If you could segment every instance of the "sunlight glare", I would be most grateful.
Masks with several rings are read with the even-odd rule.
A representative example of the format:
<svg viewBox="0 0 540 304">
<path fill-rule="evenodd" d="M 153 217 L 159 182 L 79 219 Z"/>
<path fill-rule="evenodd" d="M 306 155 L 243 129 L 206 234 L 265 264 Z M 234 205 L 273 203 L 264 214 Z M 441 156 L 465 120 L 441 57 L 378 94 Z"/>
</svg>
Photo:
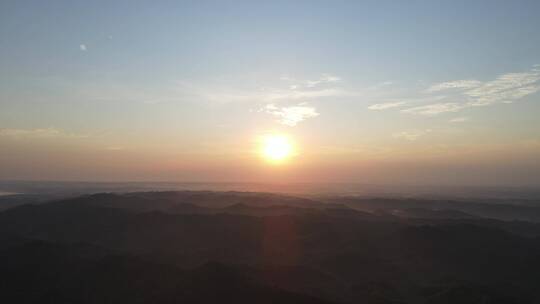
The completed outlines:
<svg viewBox="0 0 540 304">
<path fill-rule="evenodd" d="M 279 162 L 285 160 L 291 156 L 293 151 L 293 147 L 290 141 L 286 136 L 282 135 L 268 135 L 263 140 L 262 149 L 262 153 L 265 159 L 272 162 Z"/>
</svg>

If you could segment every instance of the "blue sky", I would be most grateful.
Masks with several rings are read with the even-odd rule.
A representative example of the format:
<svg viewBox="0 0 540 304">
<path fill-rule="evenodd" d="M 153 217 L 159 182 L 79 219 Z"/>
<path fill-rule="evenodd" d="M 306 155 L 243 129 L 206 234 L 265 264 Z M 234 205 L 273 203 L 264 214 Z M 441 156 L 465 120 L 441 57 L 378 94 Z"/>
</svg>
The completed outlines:
<svg viewBox="0 0 540 304">
<path fill-rule="evenodd" d="M 451 174 L 445 164 L 451 163 L 458 167 L 471 167 L 478 175 L 466 182 L 485 184 L 527 184 L 540 175 L 540 170 L 530 170 L 540 150 L 539 95 L 540 65 L 540 2 L 534 1 L 169 1 L 1 1 L 0 10 L 0 142 L 5 150 L 0 165 L 5 169 L 0 178 L 103 180 L 107 178 L 177 180 L 222 180 L 236 172 L 235 180 L 264 180 L 263 176 L 294 181 L 315 180 L 397 182 L 388 176 L 417 163 L 417 182 L 456 183 L 461 176 L 471 176 L 466 169 Z M 286 169 L 265 168 L 255 159 L 257 138 L 272 131 L 289 135 L 299 146 L 298 160 Z M 487 168 L 514 173 L 496 180 Z M 78 167 L 76 159 L 103 166 Z M 354 174 L 370 167 L 371 176 Z M 42 160 L 45 153 L 52 161 Z M 36 164 L 33 171 L 28 163 Z"/>
</svg>

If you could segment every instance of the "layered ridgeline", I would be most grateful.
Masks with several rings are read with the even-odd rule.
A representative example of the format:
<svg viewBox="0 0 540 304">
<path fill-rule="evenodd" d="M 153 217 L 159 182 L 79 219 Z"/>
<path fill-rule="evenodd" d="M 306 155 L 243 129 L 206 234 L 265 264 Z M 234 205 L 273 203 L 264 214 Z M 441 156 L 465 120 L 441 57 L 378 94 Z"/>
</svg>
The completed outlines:
<svg viewBox="0 0 540 304">
<path fill-rule="evenodd" d="M 4 197 L 3 202 L 12 204 L 0 214 L 0 296 L 4 302 L 19 303 L 357 303 L 532 303 L 540 300 L 537 284 L 540 280 L 540 238 L 539 209 L 532 205 L 513 205 L 496 203 L 437 200 L 375 199 L 344 197 L 304 198 L 265 193 L 185 191 L 181 192 L 150 192 L 88 195 L 60 200 L 46 200 Z"/>
</svg>

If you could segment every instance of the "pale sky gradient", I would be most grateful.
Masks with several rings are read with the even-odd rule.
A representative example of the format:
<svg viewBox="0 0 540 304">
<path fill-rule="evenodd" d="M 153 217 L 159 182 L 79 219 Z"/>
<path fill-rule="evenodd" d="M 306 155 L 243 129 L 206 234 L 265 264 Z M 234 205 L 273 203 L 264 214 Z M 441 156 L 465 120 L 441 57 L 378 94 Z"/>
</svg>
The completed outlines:
<svg viewBox="0 0 540 304">
<path fill-rule="evenodd" d="M 472 185 L 540 185 L 540 1 L 114 1 L 1 1 L 0 12 L 0 180 L 179 181 L 336 182 Z M 269 164 L 260 157 L 260 138 L 274 133 L 287 135 L 295 145 L 296 155 L 281 165 Z"/>
</svg>

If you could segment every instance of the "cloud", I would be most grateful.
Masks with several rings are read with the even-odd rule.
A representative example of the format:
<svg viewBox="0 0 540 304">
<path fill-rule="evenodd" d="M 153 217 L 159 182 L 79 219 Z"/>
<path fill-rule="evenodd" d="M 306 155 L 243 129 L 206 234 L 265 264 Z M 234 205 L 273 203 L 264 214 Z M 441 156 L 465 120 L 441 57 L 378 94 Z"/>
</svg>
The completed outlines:
<svg viewBox="0 0 540 304">
<path fill-rule="evenodd" d="M 322 74 L 320 78 L 316 80 L 307 80 L 306 83 L 306 87 L 311 88 L 323 83 L 329 83 L 342 81 L 340 77 L 328 74 Z"/>
<path fill-rule="evenodd" d="M 87 51 L 87 46 L 84 44 L 80 44 L 79 47 L 81 51 Z"/>
<path fill-rule="evenodd" d="M 301 90 L 289 91 L 278 91 L 266 93 L 261 94 L 262 99 L 266 101 L 281 100 L 295 100 L 304 99 L 317 98 L 348 95 L 345 91 L 338 89 L 323 89 L 321 90 L 305 90 L 299 91 Z"/>
<path fill-rule="evenodd" d="M 482 82 L 477 80 L 455 80 L 457 81 L 442 82 L 444 83 L 435 84 L 430 87 L 425 91 L 428 92 L 436 92 L 449 89 L 461 89 L 474 88 L 479 86 L 482 85 Z"/>
<path fill-rule="evenodd" d="M 503 74 L 491 81 L 467 80 L 458 80 L 434 84 L 424 91 L 430 99 L 447 100 L 452 98 L 452 102 L 441 102 L 424 105 L 402 110 L 402 112 L 423 115 L 436 115 L 448 112 L 457 112 L 467 108 L 476 107 L 487 106 L 496 104 L 511 103 L 540 91 L 540 70 L 534 66 L 530 71 L 519 73 L 509 73 Z M 449 95 L 440 95 L 441 91 Z M 418 98 L 418 100 L 423 100 L 426 98 Z"/>
<path fill-rule="evenodd" d="M 104 149 L 108 151 L 121 151 L 126 149 L 122 146 L 108 146 Z"/>
<path fill-rule="evenodd" d="M 259 83 L 255 86 L 245 83 L 237 82 L 233 84 L 229 83 L 211 83 L 202 84 L 194 83 L 190 81 L 176 81 L 176 85 L 175 89 L 177 92 L 174 96 L 181 96 L 186 99 L 198 99 L 219 104 L 238 103 L 242 102 L 263 104 L 274 103 L 279 103 L 285 101 L 307 101 L 322 98 L 350 96 L 355 96 L 359 93 L 355 91 L 351 91 L 335 86 L 321 86 L 313 85 L 313 83 L 320 83 L 324 82 L 329 83 L 339 81 L 340 78 L 332 75 L 325 75 L 316 81 L 312 81 L 312 86 L 308 88 L 307 85 L 308 81 L 299 81 L 287 76 L 282 76 L 278 79 L 289 82 L 286 86 L 278 85 L 280 86 L 264 85 Z"/>
<path fill-rule="evenodd" d="M 528 95 L 538 92 L 540 87 L 537 83 L 540 79 L 540 72 L 534 71 L 523 73 L 512 73 L 501 75 L 497 79 L 487 82 L 476 88 L 464 92 L 464 94 L 472 99 L 468 104 L 471 106 L 484 106 L 499 103 L 511 103 Z"/>
<path fill-rule="evenodd" d="M 212 102 L 221 103 L 250 102 L 271 103 L 296 100 L 297 101 L 303 100 L 325 98 L 329 97 L 348 96 L 353 95 L 353 92 L 350 92 L 335 88 L 331 88 L 312 90 L 272 89 L 253 91 L 245 90 L 247 91 L 234 91 L 229 88 L 210 88 L 208 89 L 191 87 L 186 89 L 191 90 L 190 93 Z"/>
<path fill-rule="evenodd" d="M 282 75 L 279 79 L 283 81 L 295 81 L 295 79 L 287 75 Z"/>
<path fill-rule="evenodd" d="M 15 129 L 3 128 L 1 129 L 0 130 L 0 136 L 21 137 L 27 136 L 44 137 L 55 137 L 63 133 L 59 130 L 54 128 L 36 129 Z"/>
<path fill-rule="evenodd" d="M 527 72 L 502 74 L 492 81 L 483 82 L 475 80 L 460 80 L 436 84 L 430 87 L 427 92 L 436 92 L 453 88 L 460 90 L 459 94 L 466 99 L 465 107 L 484 106 L 500 103 L 511 103 L 517 100 L 540 91 L 540 71 L 534 68 Z"/>
<path fill-rule="evenodd" d="M 430 128 L 425 130 L 403 131 L 402 132 L 394 133 L 393 136 L 394 138 L 398 138 L 403 139 L 410 141 L 414 141 L 418 139 L 420 137 L 426 135 L 426 134 L 431 132 Z"/>
<path fill-rule="evenodd" d="M 462 104 L 450 102 L 448 103 L 440 103 L 425 105 L 402 110 L 401 111 L 405 113 L 415 114 L 419 115 L 432 116 L 448 112 L 456 112 L 464 108 Z"/>
<path fill-rule="evenodd" d="M 341 78 L 337 76 L 327 74 L 323 74 L 319 79 L 315 80 L 307 80 L 305 83 L 306 87 L 310 88 L 318 86 L 319 84 L 328 83 L 333 83 L 341 81 Z"/>
<path fill-rule="evenodd" d="M 374 104 L 368 107 L 368 109 L 373 110 L 384 110 L 402 106 L 403 105 L 407 103 L 408 102 L 388 102 L 384 103 Z"/>
<path fill-rule="evenodd" d="M 335 83 L 341 81 L 341 78 L 337 76 L 329 74 L 322 74 L 318 79 L 312 80 L 305 80 L 303 81 L 295 79 L 286 75 L 280 77 L 280 80 L 291 82 L 295 83 L 289 87 L 299 88 L 297 87 L 313 88 L 319 85 L 327 83 Z"/>
<path fill-rule="evenodd" d="M 277 117 L 279 123 L 289 126 L 295 126 L 299 123 L 307 119 L 319 116 L 319 114 L 314 107 L 309 107 L 306 103 L 302 103 L 295 106 L 283 107 L 279 107 L 274 104 L 269 104 L 264 107 L 263 111 L 267 113 Z"/>
<path fill-rule="evenodd" d="M 466 117 L 456 117 L 454 118 L 449 120 L 449 122 L 454 123 L 459 123 L 464 122 L 468 120 L 470 120 Z"/>
<path fill-rule="evenodd" d="M 74 138 L 84 138 L 89 136 L 83 135 L 79 135 L 71 133 L 66 132 L 63 130 L 55 128 L 47 128 L 25 129 L 20 129 L 0 128 L 0 136 L 10 137 L 15 138 L 58 138 L 62 137 L 67 138 L 65 137 Z"/>
</svg>

